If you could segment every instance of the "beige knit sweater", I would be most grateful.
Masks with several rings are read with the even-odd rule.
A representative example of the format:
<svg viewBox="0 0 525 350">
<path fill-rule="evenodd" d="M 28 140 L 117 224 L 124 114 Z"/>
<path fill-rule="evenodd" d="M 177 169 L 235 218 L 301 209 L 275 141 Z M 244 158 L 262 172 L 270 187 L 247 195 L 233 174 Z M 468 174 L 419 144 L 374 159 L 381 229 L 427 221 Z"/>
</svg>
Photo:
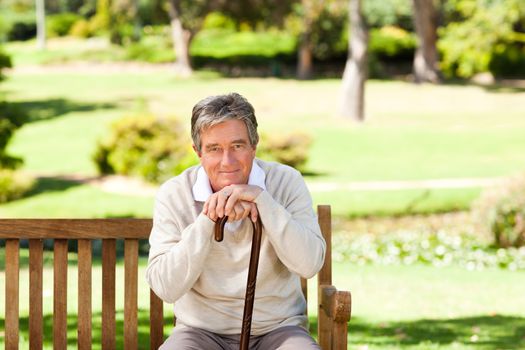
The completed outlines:
<svg viewBox="0 0 525 350">
<path fill-rule="evenodd" d="M 241 329 L 247 274 L 249 264 L 252 235 L 252 226 L 249 219 L 244 219 L 236 232 L 225 231 L 223 242 L 216 242 L 213 237 L 214 222 L 201 213 L 203 203 L 193 200 L 192 187 L 196 179 L 198 167 L 192 167 L 161 186 L 156 199 L 150 243 L 149 263 L 146 272 L 146 279 L 156 294 L 166 302 L 173 303 L 178 327 L 193 326 L 221 334 L 239 334 Z M 281 326 L 292 325 L 306 326 L 305 301 L 301 291 L 300 276 L 307 278 L 314 276 L 322 266 L 326 246 L 313 211 L 311 197 L 299 172 L 285 165 L 255 160 L 264 171 L 266 189 L 255 200 L 263 225 L 263 231 L 252 323 L 252 335 L 263 334 Z"/>
</svg>

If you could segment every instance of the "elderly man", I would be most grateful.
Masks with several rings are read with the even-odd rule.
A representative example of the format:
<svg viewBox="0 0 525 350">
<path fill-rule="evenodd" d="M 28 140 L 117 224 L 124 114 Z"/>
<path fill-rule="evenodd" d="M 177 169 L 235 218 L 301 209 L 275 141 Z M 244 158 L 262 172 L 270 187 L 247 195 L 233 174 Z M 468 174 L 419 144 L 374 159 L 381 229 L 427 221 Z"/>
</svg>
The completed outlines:
<svg viewBox="0 0 525 350">
<path fill-rule="evenodd" d="M 178 176 L 169 180 L 160 187 L 156 199 L 152 232 L 150 236 L 150 251 L 146 277 L 149 284 L 156 294 L 166 302 L 173 303 L 178 324 L 160 349 L 238 349 L 252 236 L 251 220 L 256 221 L 259 214 L 263 225 L 263 231 L 249 349 L 271 350 L 276 349 L 320 349 L 307 331 L 306 303 L 301 290 L 300 277 L 308 278 L 314 276 L 322 266 L 326 246 L 312 208 L 311 197 L 299 172 L 282 164 L 265 162 L 255 158 L 258 140 L 257 123 L 252 105 L 239 94 L 232 94 L 209 97 L 194 105 L 191 123 L 193 147 L 200 160 L 200 166 L 191 167 Z M 213 237 L 215 220 L 228 216 L 223 242 L 216 242 Z"/>
</svg>

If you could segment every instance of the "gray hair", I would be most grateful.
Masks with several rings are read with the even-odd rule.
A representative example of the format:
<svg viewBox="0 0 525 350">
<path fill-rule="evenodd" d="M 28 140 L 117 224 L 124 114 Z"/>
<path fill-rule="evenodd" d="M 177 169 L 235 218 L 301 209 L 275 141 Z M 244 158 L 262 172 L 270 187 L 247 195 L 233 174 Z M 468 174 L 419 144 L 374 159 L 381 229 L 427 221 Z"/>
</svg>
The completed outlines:
<svg viewBox="0 0 525 350">
<path fill-rule="evenodd" d="M 259 141 L 259 135 L 257 132 L 257 121 L 253 107 L 247 99 L 237 93 L 231 93 L 226 95 L 210 96 L 198 102 L 193 108 L 191 119 L 191 137 L 197 151 L 201 152 L 201 140 L 200 133 L 208 128 L 228 120 L 236 119 L 244 122 L 248 131 L 248 136 L 251 145 L 255 147 Z"/>
</svg>

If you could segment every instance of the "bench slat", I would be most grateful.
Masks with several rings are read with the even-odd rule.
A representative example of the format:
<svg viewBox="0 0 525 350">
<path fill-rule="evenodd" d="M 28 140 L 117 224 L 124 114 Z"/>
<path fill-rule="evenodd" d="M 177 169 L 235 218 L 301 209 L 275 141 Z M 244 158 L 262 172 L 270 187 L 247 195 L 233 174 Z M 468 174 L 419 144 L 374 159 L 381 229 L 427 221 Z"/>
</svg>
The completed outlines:
<svg viewBox="0 0 525 350">
<path fill-rule="evenodd" d="M 330 206 L 326 206 L 318 205 L 318 220 L 321 230 L 326 241 L 326 251 L 325 256 L 328 257 L 322 267 L 318 274 L 318 292 L 321 292 L 321 285 L 332 285 L 331 246 L 331 213 Z M 319 301 L 318 314 L 318 336 L 321 349 L 326 350 L 331 349 L 332 343 L 331 335 L 332 331 L 332 324 L 331 320 L 321 308 L 321 304 Z M 318 301 L 322 300 L 320 295 L 318 295 Z"/>
<path fill-rule="evenodd" d="M 91 219 L 0 219 L 0 239 L 16 237 L 20 239 L 44 239 L 48 238 L 67 239 L 123 239 L 128 238 L 147 239 L 151 230 L 152 224 L 152 219 L 105 219 L 101 220 Z"/>
<path fill-rule="evenodd" d="M 138 239 L 125 239 L 125 255 L 124 259 L 125 269 L 125 288 L 124 323 L 124 349 L 137 349 L 138 347 L 137 311 L 138 277 Z"/>
<path fill-rule="evenodd" d="M 79 239 L 78 242 L 78 350 L 91 350 L 91 301 L 91 292 L 92 288 L 91 283 L 91 268 L 92 264 L 91 249 L 91 240 L 87 239 Z"/>
<path fill-rule="evenodd" d="M 42 349 L 43 341 L 43 316 L 42 312 L 43 292 L 43 241 L 39 239 L 33 239 L 29 241 L 30 284 L 29 317 L 29 334 L 31 334 L 29 341 L 30 349 L 33 350 Z"/>
<path fill-rule="evenodd" d="M 158 349 L 162 344 L 164 340 L 163 333 L 163 302 L 150 288 L 150 349 Z"/>
<path fill-rule="evenodd" d="M 103 292 L 102 301 L 102 350 L 114 350 L 116 346 L 115 339 L 115 286 L 116 264 L 116 239 L 104 239 L 102 242 L 102 288 Z"/>
<path fill-rule="evenodd" d="M 54 293 L 53 332 L 53 341 L 54 349 L 67 349 L 67 263 L 68 241 L 64 239 L 58 239 L 54 241 Z"/>
<path fill-rule="evenodd" d="M 5 276 L 6 280 L 5 285 L 5 343 L 6 349 L 18 350 L 19 340 L 19 239 L 10 239 L 6 241 L 5 252 Z"/>
</svg>

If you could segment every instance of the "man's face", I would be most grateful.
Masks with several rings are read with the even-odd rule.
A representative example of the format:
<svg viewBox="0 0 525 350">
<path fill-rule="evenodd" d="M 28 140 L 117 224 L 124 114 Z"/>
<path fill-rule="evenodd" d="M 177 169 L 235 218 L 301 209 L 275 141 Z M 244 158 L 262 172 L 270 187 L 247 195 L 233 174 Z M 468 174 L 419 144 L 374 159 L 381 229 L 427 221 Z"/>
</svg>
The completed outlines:
<svg viewBox="0 0 525 350">
<path fill-rule="evenodd" d="M 226 186 L 233 184 L 247 184 L 251 170 L 256 151 L 256 147 L 251 145 L 249 140 L 247 127 L 243 121 L 237 120 L 228 120 L 200 132 L 201 146 L 201 151 L 197 153 L 200 159 L 201 164 L 209 177 L 211 186 L 214 192 L 219 191 Z"/>
</svg>

